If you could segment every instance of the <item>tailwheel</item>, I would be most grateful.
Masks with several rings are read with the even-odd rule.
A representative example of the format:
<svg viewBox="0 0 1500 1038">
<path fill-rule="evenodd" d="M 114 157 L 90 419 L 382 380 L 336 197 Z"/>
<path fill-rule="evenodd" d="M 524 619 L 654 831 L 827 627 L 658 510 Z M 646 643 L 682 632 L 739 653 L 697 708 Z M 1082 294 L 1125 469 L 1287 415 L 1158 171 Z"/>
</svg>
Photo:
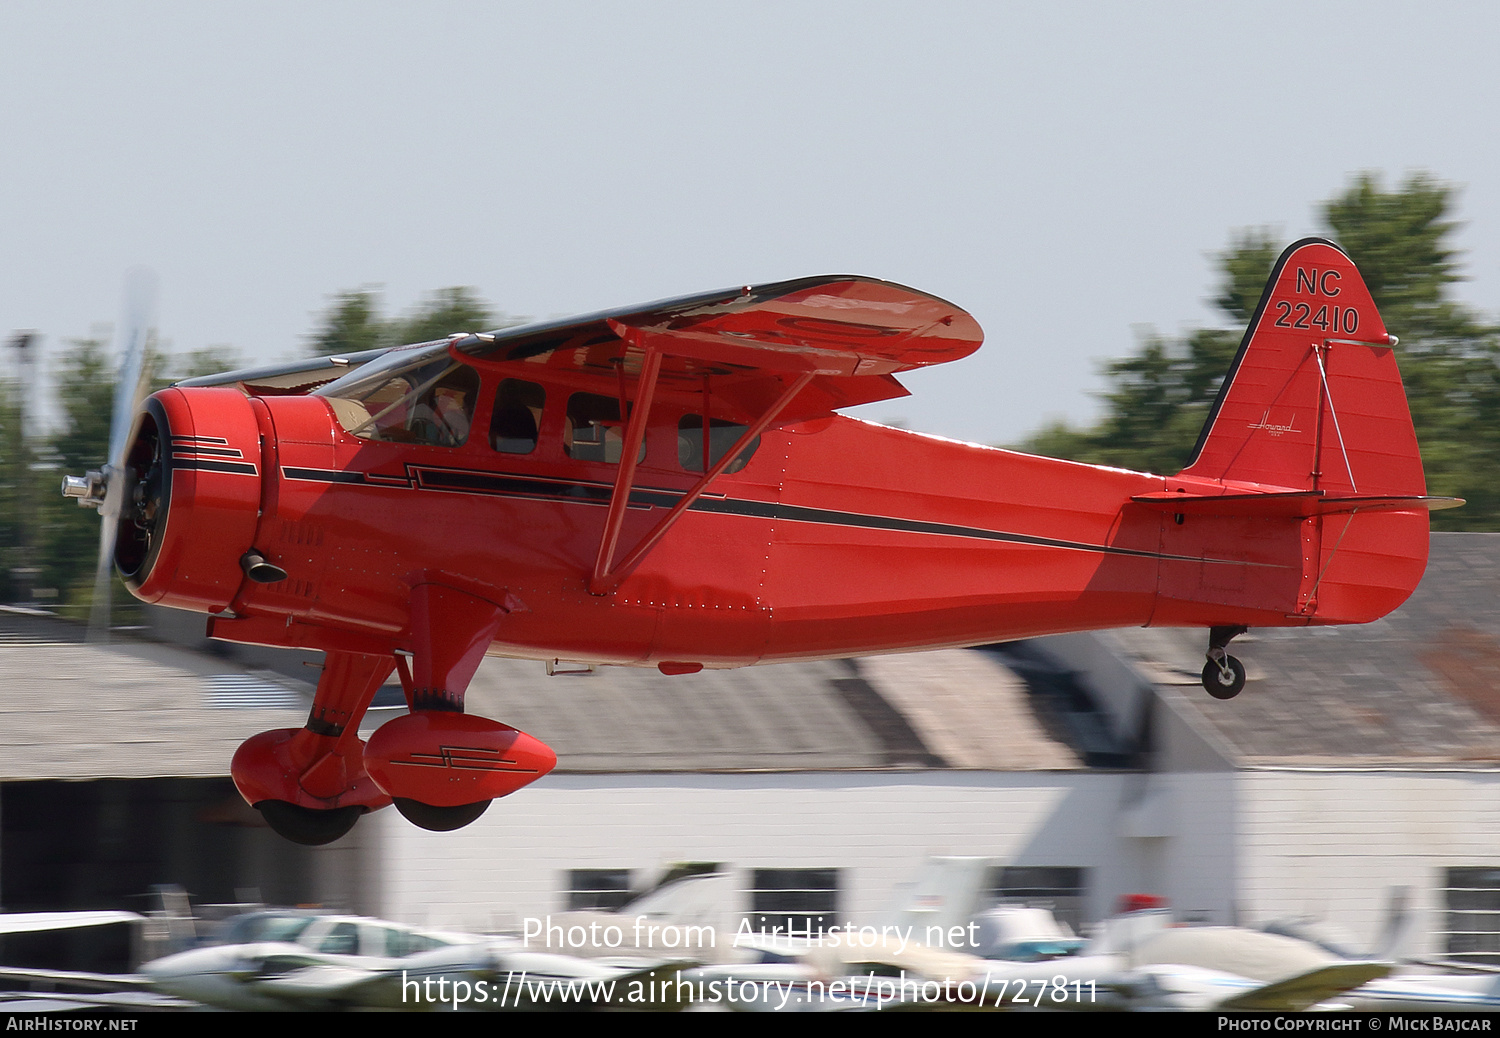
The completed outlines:
<svg viewBox="0 0 1500 1038">
<path fill-rule="evenodd" d="M 1246 671 L 1242 663 L 1226 651 L 1228 644 L 1235 638 L 1247 632 L 1248 628 L 1243 625 L 1217 625 L 1210 628 L 1209 647 L 1206 653 L 1207 662 L 1202 671 L 1202 684 L 1212 697 L 1221 700 L 1228 700 L 1239 694 L 1246 682 Z"/>
<path fill-rule="evenodd" d="M 1219 662 L 1210 658 L 1202 670 L 1202 683 L 1211 696 L 1220 700 L 1228 700 L 1239 694 L 1246 682 L 1246 671 L 1242 663 L 1236 657 L 1225 654 Z"/>
<path fill-rule="evenodd" d="M 330 809 L 317 809 L 307 808 L 281 800 L 264 800 L 253 805 L 260 812 L 271 829 L 284 838 L 301 845 L 316 846 L 328 844 L 347 834 L 357 822 L 364 809 L 356 805 Z"/>
<path fill-rule="evenodd" d="M 399 812 L 416 826 L 430 831 L 445 832 L 457 830 L 473 822 L 485 812 L 491 801 L 487 800 L 456 806 L 435 806 L 408 798 L 396 797 L 392 799 Z"/>
</svg>

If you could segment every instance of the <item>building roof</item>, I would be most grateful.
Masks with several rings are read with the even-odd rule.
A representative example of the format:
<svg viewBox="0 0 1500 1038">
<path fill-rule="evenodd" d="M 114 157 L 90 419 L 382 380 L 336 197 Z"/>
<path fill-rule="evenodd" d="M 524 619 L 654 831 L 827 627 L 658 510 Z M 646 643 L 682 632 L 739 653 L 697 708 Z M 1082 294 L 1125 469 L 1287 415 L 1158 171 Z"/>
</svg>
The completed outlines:
<svg viewBox="0 0 1500 1038">
<path fill-rule="evenodd" d="M 1199 684 L 1207 638 L 1203 630 L 1136 629 L 1107 632 L 1099 637 L 1157 687 L 1159 694 L 1201 730 L 1206 728 L 1240 765 L 1493 767 L 1500 763 L 1500 533 L 1435 533 L 1425 579 L 1407 603 L 1387 617 L 1367 625 L 1253 630 L 1235 640 L 1230 649 L 1247 666 L 1248 682 L 1240 696 L 1225 702 L 1211 699 Z"/>
<path fill-rule="evenodd" d="M 609 667 L 584 675 L 547 676 L 542 663 L 491 657 L 483 662 L 468 692 L 469 711 L 504 721 L 545 740 L 558 752 L 560 772 L 773 771 L 917 768 L 1020 770 L 1081 768 L 1081 757 L 1035 719 L 1036 697 L 998 660 L 983 651 L 950 650 L 875 659 L 793 663 L 668 677 L 654 670 Z M 0 780 L 224 776 L 239 742 L 262 730 L 301 726 L 306 719 L 317 674 L 297 653 L 280 658 L 179 632 L 194 648 L 118 636 L 110 645 L 88 644 L 82 627 L 44 614 L 0 607 L 0 680 L 10 692 L 0 703 Z M 366 733 L 405 707 L 398 686 L 376 698 L 395 708 L 373 709 L 363 726 Z"/>
<path fill-rule="evenodd" d="M 989 654 L 972 650 L 948 650 L 854 660 L 789 663 L 666 677 L 653 670 L 608 667 L 589 674 L 545 677 L 539 662 L 489 658 L 481 666 L 468 694 L 471 711 L 500 719 L 542 739 L 559 752 L 559 772 L 833 770 L 899 767 L 1019 770 L 1080 768 L 1080 757 L 1035 721 L 1032 699 L 1024 683 Z"/>
<path fill-rule="evenodd" d="M 58 619 L 9 608 L 0 611 L 0 744 L 0 780 L 225 776 L 234 750 L 247 737 L 263 729 L 300 726 L 306 719 L 312 684 L 266 670 L 248 670 L 214 656 L 169 645 L 120 639 L 107 645 L 85 643 L 83 628 Z"/>
</svg>

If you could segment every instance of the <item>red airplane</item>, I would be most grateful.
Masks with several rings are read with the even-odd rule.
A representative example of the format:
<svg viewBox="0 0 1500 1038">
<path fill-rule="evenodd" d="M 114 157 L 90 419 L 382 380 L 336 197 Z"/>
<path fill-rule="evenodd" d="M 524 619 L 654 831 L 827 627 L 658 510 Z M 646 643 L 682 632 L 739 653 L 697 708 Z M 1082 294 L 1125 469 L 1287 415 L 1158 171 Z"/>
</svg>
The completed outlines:
<svg viewBox="0 0 1500 1038">
<path fill-rule="evenodd" d="M 1282 254 L 1186 470 L 1169 477 L 1035 457 L 872 424 L 836 414 L 840 408 L 905 395 L 895 373 L 968 356 L 983 339 L 975 319 L 951 302 L 884 281 L 839 275 L 715 292 L 556 322 L 184 382 L 151 396 L 105 470 L 65 481 L 65 493 L 102 508 L 117 567 L 138 599 L 208 613 L 208 635 L 234 642 L 323 650 L 327 656 L 306 726 L 255 735 L 234 755 L 237 788 L 283 836 L 308 844 L 332 841 L 365 813 L 392 804 L 422 828 L 454 830 L 555 766 L 556 755 L 536 738 L 464 711 L 464 691 L 485 652 L 553 661 L 658 667 L 663 673 L 984 643 L 1064 632 L 1137 625 L 1200 626 L 1210 631 L 1204 686 L 1221 700 L 1240 692 L 1246 672 L 1224 647 L 1247 628 L 1371 622 L 1396 608 L 1420 582 L 1428 551 L 1428 510 L 1457 502 L 1429 497 L 1390 337 L 1353 262 L 1333 243 L 1308 238 Z M 395 669 L 411 709 L 362 742 L 356 732 L 373 694 Z"/>
</svg>

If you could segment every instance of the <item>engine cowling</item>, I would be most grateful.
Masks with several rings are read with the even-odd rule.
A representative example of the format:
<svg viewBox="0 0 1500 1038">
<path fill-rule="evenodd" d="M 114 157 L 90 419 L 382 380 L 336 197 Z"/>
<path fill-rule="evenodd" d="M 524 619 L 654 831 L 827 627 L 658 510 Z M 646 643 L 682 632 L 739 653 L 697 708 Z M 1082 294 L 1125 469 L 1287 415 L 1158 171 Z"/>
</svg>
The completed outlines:
<svg viewBox="0 0 1500 1038">
<path fill-rule="evenodd" d="M 157 392 L 147 402 L 126 457 L 126 499 L 120 513 L 115 562 L 132 593 L 144 601 L 202 612 L 216 612 L 229 606 L 245 578 L 240 559 L 251 549 L 259 518 L 263 477 L 259 427 L 249 399 L 232 388 L 173 389 Z"/>
</svg>

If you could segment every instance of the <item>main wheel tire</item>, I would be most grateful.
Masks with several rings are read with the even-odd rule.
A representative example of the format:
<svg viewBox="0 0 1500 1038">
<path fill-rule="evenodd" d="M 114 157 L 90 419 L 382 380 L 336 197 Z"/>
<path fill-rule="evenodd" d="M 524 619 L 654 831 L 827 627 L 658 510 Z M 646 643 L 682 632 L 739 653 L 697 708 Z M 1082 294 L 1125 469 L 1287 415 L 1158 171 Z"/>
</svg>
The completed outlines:
<svg viewBox="0 0 1500 1038">
<path fill-rule="evenodd" d="M 355 825 L 363 811 L 358 805 L 332 809 L 313 809 L 278 800 L 265 800 L 254 805 L 268 824 L 277 834 L 290 841 L 307 846 L 318 846 L 330 843 L 347 834 Z"/>
<path fill-rule="evenodd" d="M 399 812 L 416 826 L 430 831 L 445 832 L 457 830 L 473 822 L 486 811 L 491 801 L 485 800 L 469 804 L 449 807 L 433 806 L 411 799 L 396 797 L 394 803 Z"/>
<path fill-rule="evenodd" d="M 1246 672 L 1244 666 L 1236 657 L 1226 656 L 1224 661 L 1230 672 L 1227 676 L 1215 661 L 1209 660 L 1205 665 L 1202 672 L 1202 683 L 1209 694 L 1216 699 L 1223 700 L 1232 699 L 1242 691 L 1246 682 Z"/>
</svg>

